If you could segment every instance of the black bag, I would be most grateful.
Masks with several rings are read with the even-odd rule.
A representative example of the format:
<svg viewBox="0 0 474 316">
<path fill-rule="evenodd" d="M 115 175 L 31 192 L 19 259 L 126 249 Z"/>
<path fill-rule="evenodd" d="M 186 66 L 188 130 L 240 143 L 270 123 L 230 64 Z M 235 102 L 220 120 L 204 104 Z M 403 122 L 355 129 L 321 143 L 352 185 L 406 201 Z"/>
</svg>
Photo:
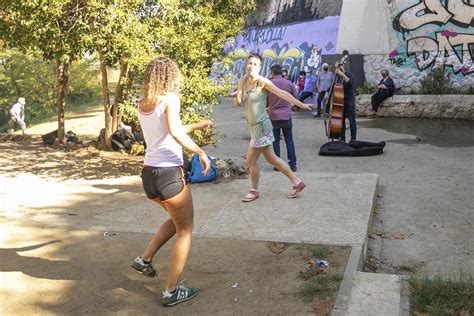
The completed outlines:
<svg viewBox="0 0 474 316">
<path fill-rule="evenodd" d="M 113 133 L 111 138 L 112 148 L 115 150 L 130 150 L 132 145 L 135 141 L 134 137 L 133 136 L 130 132 L 125 129 L 119 129 Z"/>
<path fill-rule="evenodd" d="M 51 132 L 50 132 L 41 136 L 43 141 L 44 145 L 53 145 L 57 139 L 58 137 L 58 130 L 56 130 Z"/>
<path fill-rule="evenodd" d="M 377 143 L 361 141 L 355 141 L 348 143 L 343 143 L 338 141 L 334 141 L 323 144 L 320 148 L 319 155 L 336 156 L 365 156 L 378 155 L 383 153 L 383 149 L 386 144 L 384 141 Z"/>
</svg>

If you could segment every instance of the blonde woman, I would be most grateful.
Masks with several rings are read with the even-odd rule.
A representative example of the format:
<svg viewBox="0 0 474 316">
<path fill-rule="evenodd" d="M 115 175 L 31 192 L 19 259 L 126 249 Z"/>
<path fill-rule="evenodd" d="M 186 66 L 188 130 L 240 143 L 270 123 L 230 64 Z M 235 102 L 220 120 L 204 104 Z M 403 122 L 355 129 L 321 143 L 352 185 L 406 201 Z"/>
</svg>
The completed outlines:
<svg viewBox="0 0 474 316">
<path fill-rule="evenodd" d="M 262 65 L 262 58 L 259 54 L 251 53 L 247 59 L 246 68 L 246 73 L 239 81 L 237 91 L 232 95 L 235 106 L 243 105 L 247 120 L 247 124 L 251 139 L 247 152 L 246 161 L 250 172 L 251 188 L 241 201 L 246 202 L 251 202 L 259 197 L 259 186 L 260 170 L 257 163 L 258 158 L 262 153 L 266 160 L 285 175 L 292 182 L 292 191 L 288 198 L 296 198 L 305 187 L 305 183 L 294 174 L 287 163 L 286 163 L 275 154 L 272 146 L 274 139 L 272 124 L 266 110 L 267 100 L 267 92 L 273 93 L 278 97 L 302 109 L 311 110 L 314 106 L 311 104 L 305 104 L 296 99 L 289 93 L 276 87 L 270 80 L 264 77 L 259 75 Z"/>
<path fill-rule="evenodd" d="M 167 57 L 159 57 L 150 61 L 146 69 L 141 90 L 142 98 L 138 106 L 138 116 L 147 146 L 141 175 L 144 190 L 149 199 L 160 204 L 170 216 L 160 227 L 145 249 L 142 255 L 136 258 L 132 264 L 132 268 L 149 277 L 154 277 L 157 273 L 151 262 L 158 250 L 170 239 L 176 235 L 172 248 L 166 288 L 163 294 L 162 305 L 167 306 L 172 306 L 192 298 L 197 294 L 197 290 L 193 288 L 189 289 L 177 283 L 182 272 L 189 253 L 191 243 L 193 226 L 193 205 L 191 193 L 185 178 L 182 150 L 183 147 L 191 152 L 199 155 L 199 159 L 202 165 L 204 174 L 208 174 L 210 169 L 210 161 L 205 153 L 187 134 L 193 130 L 212 127 L 212 122 L 207 120 L 191 125 L 183 126 L 180 117 L 180 99 L 176 93 L 182 81 L 180 72 L 176 63 Z"/>
</svg>

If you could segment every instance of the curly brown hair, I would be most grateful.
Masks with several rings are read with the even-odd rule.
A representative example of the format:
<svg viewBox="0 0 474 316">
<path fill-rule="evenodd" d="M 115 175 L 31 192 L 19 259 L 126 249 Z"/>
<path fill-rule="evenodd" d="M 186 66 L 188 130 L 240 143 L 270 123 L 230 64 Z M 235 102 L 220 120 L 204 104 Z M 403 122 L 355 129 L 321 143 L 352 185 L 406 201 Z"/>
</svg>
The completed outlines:
<svg viewBox="0 0 474 316">
<path fill-rule="evenodd" d="M 156 57 L 150 61 L 145 71 L 144 77 L 141 89 L 142 97 L 146 100 L 156 100 L 157 96 L 170 92 L 175 92 L 179 88 L 180 80 L 180 71 L 178 65 L 171 59 L 167 57 Z"/>
</svg>

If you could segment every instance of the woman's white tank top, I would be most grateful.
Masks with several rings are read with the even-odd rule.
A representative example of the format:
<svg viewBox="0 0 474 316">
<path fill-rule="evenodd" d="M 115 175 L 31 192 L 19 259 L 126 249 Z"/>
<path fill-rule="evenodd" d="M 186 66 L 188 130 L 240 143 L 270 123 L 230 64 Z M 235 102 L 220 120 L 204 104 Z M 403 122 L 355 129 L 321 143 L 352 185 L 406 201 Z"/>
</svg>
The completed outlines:
<svg viewBox="0 0 474 316">
<path fill-rule="evenodd" d="M 156 167 L 164 167 L 183 166 L 183 157 L 182 146 L 170 135 L 166 119 L 164 97 L 160 102 L 151 112 L 143 113 L 138 106 L 138 117 L 143 133 L 144 138 L 147 146 L 145 154 L 144 165 Z"/>
</svg>

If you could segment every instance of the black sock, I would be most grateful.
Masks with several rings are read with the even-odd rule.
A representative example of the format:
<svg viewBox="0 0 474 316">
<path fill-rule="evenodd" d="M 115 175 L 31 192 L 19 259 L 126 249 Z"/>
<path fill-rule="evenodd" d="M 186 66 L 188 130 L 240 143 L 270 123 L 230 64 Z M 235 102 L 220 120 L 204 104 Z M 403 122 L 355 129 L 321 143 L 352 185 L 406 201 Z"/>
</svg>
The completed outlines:
<svg viewBox="0 0 474 316">
<path fill-rule="evenodd" d="M 151 263 L 151 259 L 150 261 L 145 261 L 147 260 L 142 259 L 145 264 L 150 264 Z"/>
</svg>

